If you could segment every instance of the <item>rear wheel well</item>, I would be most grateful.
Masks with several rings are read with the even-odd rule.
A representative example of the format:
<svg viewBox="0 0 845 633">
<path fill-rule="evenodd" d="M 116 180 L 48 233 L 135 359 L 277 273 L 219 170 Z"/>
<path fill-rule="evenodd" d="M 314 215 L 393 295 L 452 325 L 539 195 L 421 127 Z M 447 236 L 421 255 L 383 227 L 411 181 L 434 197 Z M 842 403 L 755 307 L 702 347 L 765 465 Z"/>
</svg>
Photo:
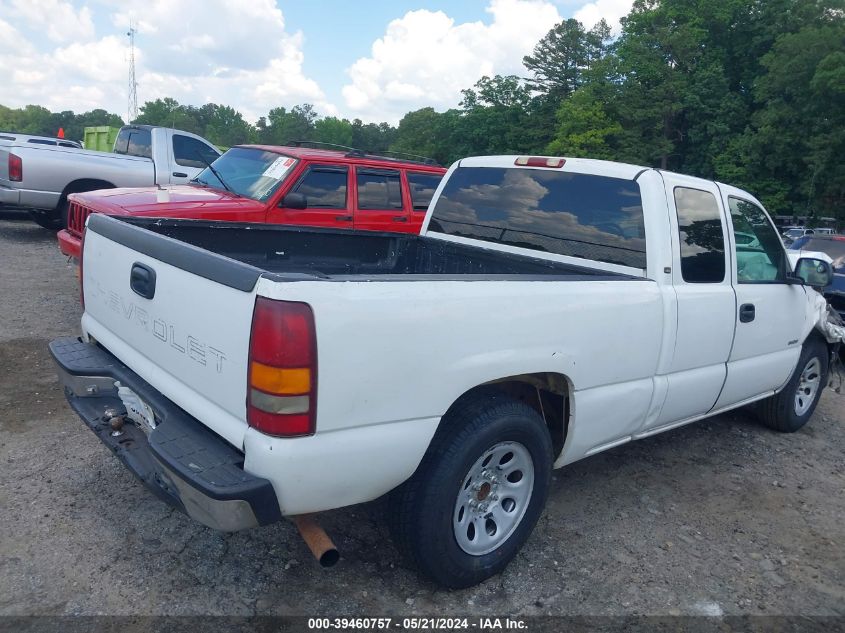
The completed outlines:
<svg viewBox="0 0 845 633">
<path fill-rule="evenodd" d="M 567 435 L 571 409 L 571 382 L 565 375 L 549 372 L 517 375 L 494 380 L 475 387 L 462 394 L 450 407 L 450 411 L 467 398 L 473 397 L 480 391 L 502 393 L 531 407 L 543 418 L 549 431 L 555 456 L 556 457 L 561 453 Z M 448 419 L 448 412 L 443 419 Z"/>
<path fill-rule="evenodd" d="M 69 183 L 62 192 L 59 202 L 59 207 L 63 204 L 69 194 L 96 190 L 101 189 L 106 189 L 115 188 L 115 185 L 107 181 L 96 179 L 79 179 Z"/>
<path fill-rule="evenodd" d="M 67 202 L 67 198 L 69 194 L 104 189 L 116 188 L 113 184 L 107 181 L 95 179 L 80 179 L 70 182 L 64 189 L 61 195 L 55 211 L 55 220 L 58 224 L 60 228 L 67 228 L 68 224 L 68 214 L 69 206 Z"/>
</svg>

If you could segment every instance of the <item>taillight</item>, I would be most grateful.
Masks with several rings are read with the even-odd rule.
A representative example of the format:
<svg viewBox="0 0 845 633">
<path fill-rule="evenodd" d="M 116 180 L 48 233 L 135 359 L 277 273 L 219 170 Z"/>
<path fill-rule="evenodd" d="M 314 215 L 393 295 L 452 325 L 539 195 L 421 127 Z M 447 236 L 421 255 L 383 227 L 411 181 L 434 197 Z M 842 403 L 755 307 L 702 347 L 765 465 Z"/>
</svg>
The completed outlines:
<svg viewBox="0 0 845 633">
<path fill-rule="evenodd" d="M 285 437 L 309 435 L 315 433 L 316 407 L 316 373 L 317 361 L 315 324 L 312 310 L 307 303 L 280 301 L 257 297 L 254 310 L 249 353 L 247 419 L 250 426 L 266 434 Z"/>
<path fill-rule="evenodd" d="M 22 159 L 18 156 L 10 152 L 8 155 L 8 176 L 10 181 L 21 182 L 22 180 Z"/>
<path fill-rule="evenodd" d="M 514 162 L 515 165 L 522 166 L 537 167 L 560 168 L 565 164 L 565 159 L 552 157 L 532 157 L 522 156 L 517 158 Z"/>
</svg>

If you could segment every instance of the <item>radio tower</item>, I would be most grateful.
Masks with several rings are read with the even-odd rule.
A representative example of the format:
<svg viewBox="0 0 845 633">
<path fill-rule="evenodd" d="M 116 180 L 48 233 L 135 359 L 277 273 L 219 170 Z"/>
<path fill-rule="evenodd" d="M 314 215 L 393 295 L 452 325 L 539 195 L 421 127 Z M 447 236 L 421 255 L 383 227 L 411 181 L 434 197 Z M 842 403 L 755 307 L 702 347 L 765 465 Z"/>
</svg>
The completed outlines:
<svg viewBox="0 0 845 633">
<path fill-rule="evenodd" d="M 137 23 L 134 19 L 130 19 L 130 27 L 127 35 L 129 38 L 129 72 L 128 95 L 128 119 L 127 123 L 132 123 L 138 116 L 137 89 L 135 66 L 134 44 L 137 31 Z"/>
</svg>

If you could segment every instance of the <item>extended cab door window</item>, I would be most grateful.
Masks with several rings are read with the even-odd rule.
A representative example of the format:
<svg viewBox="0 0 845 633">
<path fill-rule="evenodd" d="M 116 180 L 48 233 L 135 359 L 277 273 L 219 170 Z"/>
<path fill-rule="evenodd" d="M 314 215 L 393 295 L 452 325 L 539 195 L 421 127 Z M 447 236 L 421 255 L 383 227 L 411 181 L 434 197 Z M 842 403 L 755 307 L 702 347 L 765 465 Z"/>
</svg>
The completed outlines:
<svg viewBox="0 0 845 633">
<path fill-rule="evenodd" d="M 346 165 L 317 165 L 309 166 L 279 204 L 279 210 L 270 214 L 268 221 L 313 226 L 353 228 L 353 215 L 348 209 L 348 185 L 349 171 Z M 285 206 L 285 200 L 288 194 L 301 194 L 305 199 L 305 208 L 301 209 Z"/>
<path fill-rule="evenodd" d="M 724 280 L 726 271 L 724 237 L 720 210 L 715 196 L 711 192 L 685 187 L 677 187 L 673 190 L 678 218 L 681 269 L 683 280 L 689 283 L 718 283 Z"/>
<path fill-rule="evenodd" d="M 752 202 L 734 197 L 729 197 L 729 208 L 734 231 L 737 268 L 737 282 L 741 284 L 746 283 L 761 283 L 784 282 L 786 273 L 786 256 L 781 242 L 774 227 L 763 210 Z"/>
<path fill-rule="evenodd" d="M 356 200 L 355 229 L 390 231 L 403 230 L 399 227 L 408 224 L 408 214 L 403 204 L 403 196 L 400 170 L 382 169 L 356 167 Z"/>
</svg>

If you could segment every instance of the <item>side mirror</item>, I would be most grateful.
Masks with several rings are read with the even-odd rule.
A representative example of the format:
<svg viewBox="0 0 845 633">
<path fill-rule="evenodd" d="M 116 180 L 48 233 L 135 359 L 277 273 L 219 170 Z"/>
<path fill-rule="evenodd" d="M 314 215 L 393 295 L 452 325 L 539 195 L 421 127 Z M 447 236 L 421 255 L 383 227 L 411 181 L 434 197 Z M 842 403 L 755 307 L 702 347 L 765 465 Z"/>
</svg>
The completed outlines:
<svg viewBox="0 0 845 633">
<path fill-rule="evenodd" d="M 795 271 L 796 276 L 802 280 L 804 284 L 819 288 L 823 288 L 831 284 L 833 280 L 833 271 L 829 263 L 823 260 L 812 258 L 800 258 L 797 263 Z"/>
<path fill-rule="evenodd" d="M 285 195 L 279 205 L 282 208 L 298 209 L 299 210 L 307 208 L 307 198 L 304 194 L 291 192 Z"/>
</svg>

